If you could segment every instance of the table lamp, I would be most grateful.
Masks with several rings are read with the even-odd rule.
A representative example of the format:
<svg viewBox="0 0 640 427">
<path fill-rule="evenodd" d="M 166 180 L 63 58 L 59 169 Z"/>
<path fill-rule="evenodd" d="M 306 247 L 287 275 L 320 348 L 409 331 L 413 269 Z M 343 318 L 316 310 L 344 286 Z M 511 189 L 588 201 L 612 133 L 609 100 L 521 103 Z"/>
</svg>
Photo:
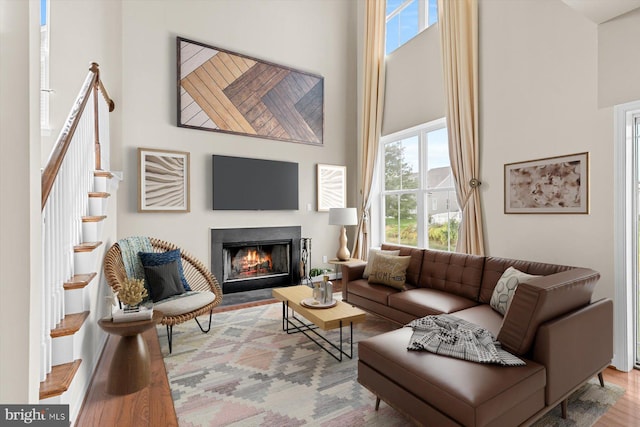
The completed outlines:
<svg viewBox="0 0 640 427">
<path fill-rule="evenodd" d="M 339 238 L 339 248 L 336 255 L 337 259 L 341 261 L 346 261 L 350 259 L 350 252 L 347 247 L 347 238 L 345 226 L 352 225 L 357 225 L 358 221 L 357 216 L 357 208 L 329 208 L 329 225 L 340 225 L 341 227 Z"/>
</svg>

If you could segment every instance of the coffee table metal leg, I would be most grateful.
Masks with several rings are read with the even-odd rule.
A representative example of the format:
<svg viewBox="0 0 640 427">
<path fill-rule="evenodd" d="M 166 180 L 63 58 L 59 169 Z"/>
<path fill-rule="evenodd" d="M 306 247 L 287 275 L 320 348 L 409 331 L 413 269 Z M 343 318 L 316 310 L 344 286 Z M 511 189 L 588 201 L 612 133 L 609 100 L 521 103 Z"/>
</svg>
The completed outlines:
<svg viewBox="0 0 640 427">
<path fill-rule="evenodd" d="M 296 317 L 296 313 L 292 309 L 292 316 L 289 318 L 289 311 L 288 302 L 283 302 L 283 329 L 287 334 L 302 333 L 318 346 L 337 360 L 342 362 L 342 355 L 346 356 L 351 359 L 353 358 L 353 323 L 349 322 L 350 332 L 350 352 L 348 355 L 343 349 L 343 323 L 340 319 L 339 334 L 339 343 L 337 344 L 332 342 L 327 338 L 316 331 L 318 327 L 312 323 L 306 323 Z M 311 332 L 316 336 L 336 350 L 338 350 L 336 355 L 320 341 L 307 333 Z"/>
</svg>

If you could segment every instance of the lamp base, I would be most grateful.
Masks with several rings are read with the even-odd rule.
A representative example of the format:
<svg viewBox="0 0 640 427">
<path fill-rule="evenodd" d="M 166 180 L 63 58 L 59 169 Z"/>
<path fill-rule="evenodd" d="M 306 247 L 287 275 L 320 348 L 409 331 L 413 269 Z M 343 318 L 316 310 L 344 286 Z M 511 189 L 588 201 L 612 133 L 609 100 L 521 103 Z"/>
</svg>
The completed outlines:
<svg viewBox="0 0 640 427">
<path fill-rule="evenodd" d="M 347 247 L 347 240 L 346 229 L 343 225 L 339 237 L 339 248 L 336 254 L 336 258 L 341 261 L 346 261 L 350 259 L 350 252 Z"/>
</svg>

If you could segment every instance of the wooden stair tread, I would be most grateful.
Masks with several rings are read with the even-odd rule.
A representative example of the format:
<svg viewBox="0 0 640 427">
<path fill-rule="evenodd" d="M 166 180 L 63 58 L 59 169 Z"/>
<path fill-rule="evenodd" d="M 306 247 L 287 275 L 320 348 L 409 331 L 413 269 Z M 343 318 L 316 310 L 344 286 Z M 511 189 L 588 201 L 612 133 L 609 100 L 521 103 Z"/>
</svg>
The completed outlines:
<svg viewBox="0 0 640 427">
<path fill-rule="evenodd" d="M 112 178 L 113 176 L 113 174 L 111 172 L 102 170 L 98 170 L 94 171 L 94 176 L 97 177 L 103 177 Z"/>
<path fill-rule="evenodd" d="M 75 246 L 74 247 L 74 252 L 90 252 L 94 250 L 99 247 L 102 243 L 103 242 L 99 241 L 97 242 L 85 242 L 79 245 Z"/>
<path fill-rule="evenodd" d="M 111 194 L 107 192 L 89 192 L 88 195 L 91 198 L 106 198 L 110 197 Z"/>
<path fill-rule="evenodd" d="M 66 290 L 80 289 L 86 287 L 97 274 L 98 273 L 92 272 L 94 273 L 82 274 L 74 275 L 71 279 L 63 284 L 63 288 Z"/>
<path fill-rule="evenodd" d="M 40 387 L 39 396 L 40 400 L 52 397 L 57 396 L 67 391 L 82 361 L 80 358 L 71 362 L 64 364 L 53 366 L 51 371 L 43 382 L 40 383 Z"/>
<path fill-rule="evenodd" d="M 82 222 L 86 223 L 87 222 L 98 222 L 102 221 L 108 217 L 105 215 L 96 215 L 94 216 L 83 216 L 82 218 Z"/>
<path fill-rule="evenodd" d="M 82 326 L 89 315 L 90 311 L 86 311 L 81 313 L 67 314 L 59 324 L 50 332 L 51 338 L 55 338 L 59 337 L 72 335 L 76 333 Z"/>
</svg>

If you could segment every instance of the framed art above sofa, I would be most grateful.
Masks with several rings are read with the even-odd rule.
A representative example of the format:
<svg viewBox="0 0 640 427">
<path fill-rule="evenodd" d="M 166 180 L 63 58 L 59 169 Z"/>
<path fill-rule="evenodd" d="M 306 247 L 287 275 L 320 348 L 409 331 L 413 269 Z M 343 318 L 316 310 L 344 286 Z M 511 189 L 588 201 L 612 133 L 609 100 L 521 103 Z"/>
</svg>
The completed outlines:
<svg viewBox="0 0 640 427">
<path fill-rule="evenodd" d="M 589 152 L 580 153 L 507 164 L 504 167 L 504 213 L 547 213 L 556 214 L 560 213 L 589 214 Z"/>
</svg>

